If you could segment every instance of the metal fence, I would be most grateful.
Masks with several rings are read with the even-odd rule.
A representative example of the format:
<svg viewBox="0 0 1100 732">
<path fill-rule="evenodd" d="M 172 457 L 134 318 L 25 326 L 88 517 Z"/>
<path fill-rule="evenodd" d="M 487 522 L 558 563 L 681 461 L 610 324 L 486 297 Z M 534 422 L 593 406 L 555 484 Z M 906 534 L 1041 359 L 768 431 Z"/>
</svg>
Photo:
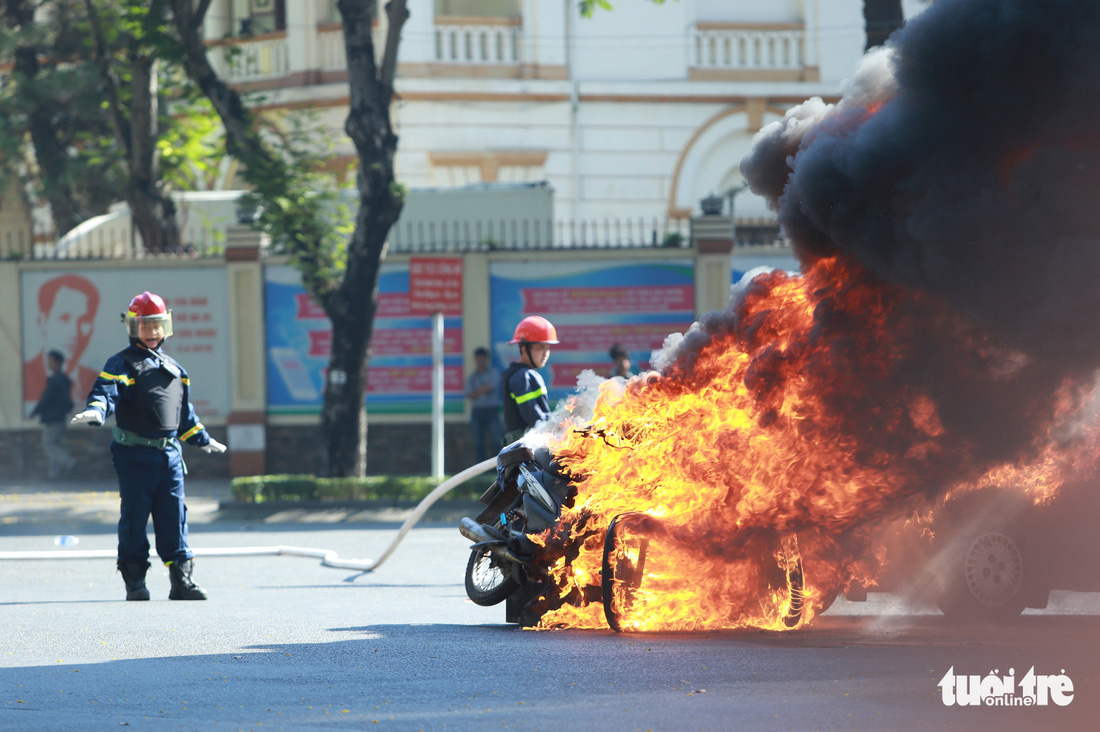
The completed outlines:
<svg viewBox="0 0 1100 732">
<path fill-rule="evenodd" d="M 647 220 L 639 219 L 592 220 L 587 221 L 519 220 L 504 219 L 495 221 L 446 221 L 399 224 L 389 231 L 391 250 L 402 253 L 568 249 L 620 249 L 660 247 L 687 248 L 691 246 L 691 221 L 684 219 Z"/>
<path fill-rule="evenodd" d="M 510 219 L 483 221 L 442 221 L 398 224 L 389 233 L 390 252 L 397 254 L 445 253 L 540 250 L 602 250 L 656 248 L 688 249 L 693 246 L 691 221 L 687 219 L 639 219 L 573 220 Z M 162 257 L 221 257 L 224 253 L 224 233 L 198 227 L 185 229 L 182 233 L 184 243 L 176 251 L 152 253 L 144 251 L 140 237 L 131 227 L 128 218 L 112 226 L 71 232 L 57 242 L 42 243 L 9 252 L 7 257 L 37 260 L 102 260 Z M 769 245 L 781 241 L 777 227 L 770 223 L 748 220 L 737 224 L 736 239 L 740 245 Z"/>
</svg>

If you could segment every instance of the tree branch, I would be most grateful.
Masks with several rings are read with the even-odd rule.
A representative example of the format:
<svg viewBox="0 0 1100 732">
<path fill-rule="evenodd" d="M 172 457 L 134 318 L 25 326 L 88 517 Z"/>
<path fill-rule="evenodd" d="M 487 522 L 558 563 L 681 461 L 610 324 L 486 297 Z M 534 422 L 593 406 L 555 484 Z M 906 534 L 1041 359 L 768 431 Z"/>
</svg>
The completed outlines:
<svg viewBox="0 0 1100 732">
<path fill-rule="evenodd" d="M 98 13 L 96 9 L 94 0 L 85 0 L 87 11 L 95 42 L 97 60 L 107 97 L 108 105 L 116 132 L 116 136 L 121 147 L 127 151 L 128 160 L 132 154 L 131 143 L 131 132 L 129 123 L 122 111 L 121 95 L 119 89 L 119 81 L 112 68 L 110 51 L 107 45 Z"/>
<path fill-rule="evenodd" d="M 390 0 L 386 5 L 386 10 L 389 21 L 388 23 L 387 36 L 381 68 L 380 79 L 388 91 L 392 91 L 394 87 L 394 80 L 396 75 L 398 50 L 403 26 L 410 16 L 407 6 L 407 0 Z"/>
</svg>

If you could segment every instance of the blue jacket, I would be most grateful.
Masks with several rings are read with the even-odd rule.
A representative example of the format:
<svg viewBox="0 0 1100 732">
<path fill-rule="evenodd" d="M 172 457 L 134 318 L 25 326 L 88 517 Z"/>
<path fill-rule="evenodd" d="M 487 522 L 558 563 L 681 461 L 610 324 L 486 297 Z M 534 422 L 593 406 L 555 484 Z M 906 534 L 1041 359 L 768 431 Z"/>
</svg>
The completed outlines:
<svg viewBox="0 0 1100 732">
<path fill-rule="evenodd" d="M 100 412 L 104 420 L 114 413 L 119 427 L 147 438 L 175 438 L 200 447 L 209 444 L 211 438 L 197 417 L 189 398 L 190 381 L 186 371 L 180 364 L 159 349 L 154 352 L 137 345 L 132 345 L 108 359 L 92 388 L 87 400 L 87 407 Z"/>
<path fill-rule="evenodd" d="M 540 421 L 548 418 L 550 414 L 547 386 L 538 371 L 519 362 L 512 362 L 506 370 L 503 376 L 504 391 L 505 393 L 503 415 L 506 432 L 530 428 Z"/>
</svg>

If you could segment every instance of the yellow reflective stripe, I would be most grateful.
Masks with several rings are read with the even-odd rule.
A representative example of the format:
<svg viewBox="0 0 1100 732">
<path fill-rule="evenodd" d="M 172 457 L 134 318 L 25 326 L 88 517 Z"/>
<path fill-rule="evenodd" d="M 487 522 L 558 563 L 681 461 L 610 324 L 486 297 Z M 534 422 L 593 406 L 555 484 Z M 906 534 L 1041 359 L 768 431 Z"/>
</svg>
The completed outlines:
<svg viewBox="0 0 1100 732">
<path fill-rule="evenodd" d="M 190 382 L 189 383 L 189 378 L 185 377 L 182 377 L 182 383 L 185 385 L 189 386 Z"/>
<path fill-rule="evenodd" d="M 102 401 L 95 401 L 89 402 L 87 406 L 92 407 L 96 407 L 106 412 L 106 403 Z"/>
<path fill-rule="evenodd" d="M 125 375 L 116 375 L 105 372 L 101 372 L 98 377 L 111 381 L 117 381 L 127 385 L 133 385 L 135 382 L 133 378 L 128 377 Z"/>
<path fill-rule="evenodd" d="M 204 429 L 204 427 L 201 423 L 199 423 L 182 435 L 178 438 L 182 441 L 186 441 L 190 437 Z"/>
<path fill-rule="evenodd" d="M 518 405 L 547 394 L 545 386 L 538 389 L 519 396 L 512 394 L 510 394 Z"/>
</svg>

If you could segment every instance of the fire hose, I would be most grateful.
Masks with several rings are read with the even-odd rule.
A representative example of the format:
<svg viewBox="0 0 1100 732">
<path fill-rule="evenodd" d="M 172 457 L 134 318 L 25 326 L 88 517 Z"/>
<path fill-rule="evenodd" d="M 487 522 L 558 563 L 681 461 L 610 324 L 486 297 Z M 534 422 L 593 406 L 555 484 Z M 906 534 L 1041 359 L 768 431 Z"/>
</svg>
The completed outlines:
<svg viewBox="0 0 1100 732">
<path fill-rule="evenodd" d="M 374 571 L 385 562 L 408 533 L 434 503 L 451 490 L 470 478 L 494 468 L 496 460 L 495 456 L 469 467 L 443 482 L 424 498 L 420 502 L 400 528 L 396 536 L 378 559 L 340 559 L 335 551 L 331 550 L 280 545 L 260 547 L 194 548 L 194 556 L 209 557 L 230 557 L 284 555 L 321 559 L 321 566 L 339 569 L 358 570 L 364 572 Z M 116 550 L 56 550 L 52 551 L 0 551 L 0 560 L 11 559 L 40 560 L 116 558 Z"/>
</svg>

